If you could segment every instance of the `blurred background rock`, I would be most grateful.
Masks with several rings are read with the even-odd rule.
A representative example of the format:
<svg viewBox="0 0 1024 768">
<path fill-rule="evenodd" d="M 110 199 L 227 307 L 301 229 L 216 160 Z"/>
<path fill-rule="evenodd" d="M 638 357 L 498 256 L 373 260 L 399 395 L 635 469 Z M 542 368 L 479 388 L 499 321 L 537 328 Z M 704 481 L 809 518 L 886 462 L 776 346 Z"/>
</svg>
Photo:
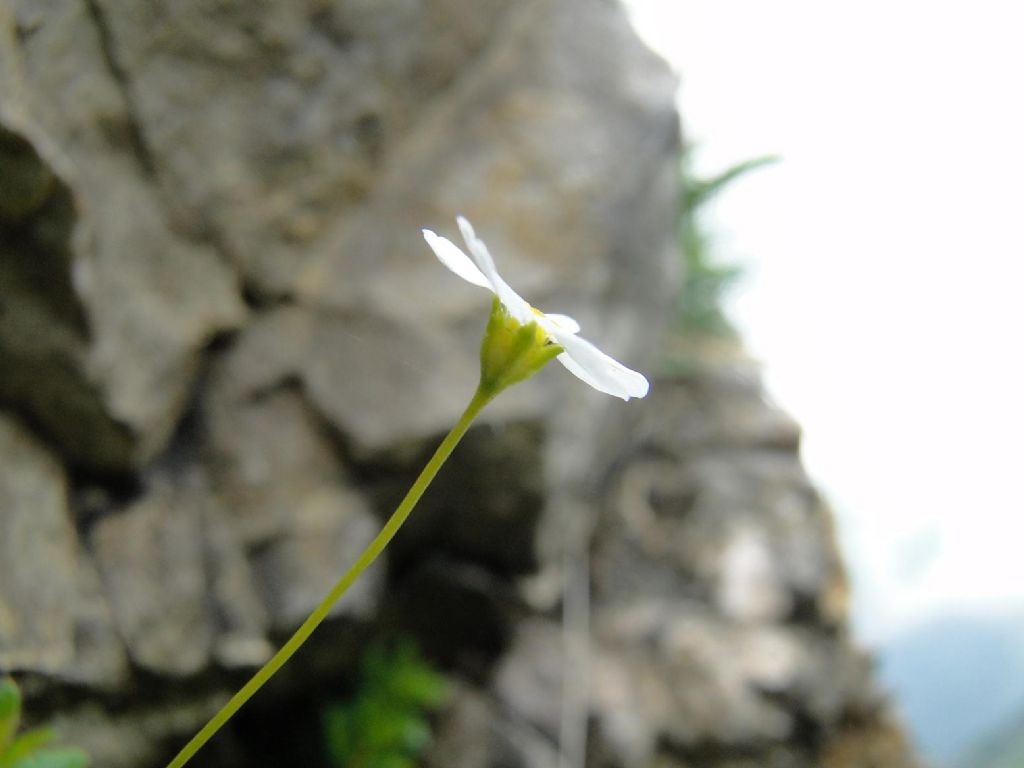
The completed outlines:
<svg viewBox="0 0 1024 768">
<path fill-rule="evenodd" d="M 601 0 L 163 3 L 134 0 L 1 0 L 0 25 L 0 668 L 18 672 L 35 718 L 51 721 L 105 768 L 158 767 L 301 619 L 374 532 L 474 389 L 485 299 L 440 268 L 419 237 L 424 225 L 450 234 L 455 212 L 467 214 L 521 290 L 541 306 L 578 316 L 593 339 L 628 364 L 656 374 L 651 397 L 622 406 L 551 370 L 502 396 L 474 429 L 381 564 L 367 574 L 305 650 L 199 758 L 197 766 L 326 765 L 319 720 L 326 702 L 354 685 L 361 649 L 383 638 L 412 638 L 456 684 L 421 760 L 438 768 L 509 766 L 900 768 L 917 764 L 873 679 L 870 659 L 850 642 L 846 583 L 828 508 L 800 466 L 798 425 L 765 401 L 757 368 L 733 336 L 679 324 L 680 137 L 673 74 L 638 39 L 619 5 Z"/>
<path fill-rule="evenodd" d="M 890 688 L 918 745 L 933 765 L 981 767 L 1024 764 L 1019 745 L 1024 696 L 1024 584 L 1019 542 L 1024 532 L 1024 488 L 1019 481 L 1019 436 L 1024 429 L 1024 370 L 1018 353 L 1024 310 L 1017 288 L 1024 279 L 1024 231 L 1017 224 L 1024 164 L 1024 110 L 1003 95 L 1018 89 L 1024 54 L 1016 33 L 1024 23 L 1024 7 L 992 0 L 969 4 L 867 0 L 853 8 L 796 0 L 765 4 L 751 0 L 630 0 L 637 30 L 682 73 L 679 97 L 695 174 L 712 176 L 743 159 L 777 154 L 781 161 L 733 186 L 702 209 L 701 220 L 715 243 L 710 276 L 733 275 L 723 309 L 763 368 L 767 390 L 803 426 L 802 457 L 816 484 L 831 502 L 851 584 L 851 623 L 855 637 L 876 652 L 882 683 Z M 1011 748 L 1016 732 L 1017 750 L 997 757 L 990 744 Z"/>
</svg>

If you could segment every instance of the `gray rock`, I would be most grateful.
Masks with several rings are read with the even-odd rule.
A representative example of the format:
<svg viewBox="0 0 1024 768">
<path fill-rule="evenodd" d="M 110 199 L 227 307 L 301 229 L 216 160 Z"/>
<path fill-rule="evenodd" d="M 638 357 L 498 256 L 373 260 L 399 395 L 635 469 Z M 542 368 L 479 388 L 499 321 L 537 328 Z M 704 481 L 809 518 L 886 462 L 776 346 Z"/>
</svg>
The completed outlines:
<svg viewBox="0 0 1024 768">
<path fill-rule="evenodd" d="M 303 354 L 302 341 L 307 324 L 305 316 L 287 310 L 269 314 L 245 333 L 213 369 L 202 411 L 208 455 L 213 471 L 213 481 L 225 509 L 224 519 L 236 538 L 245 544 L 273 628 L 283 631 L 292 629 L 306 617 L 376 534 L 380 525 L 363 496 L 346 478 L 330 434 L 297 388 L 287 383 L 293 381 L 292 352 Z M 383 567 L 371 567 L 331 614 L 366 617 L 374 608 L 382 585 Z"/>
<path fill-rule="evenodd" d="M 457 211 L 471 217 L 510 282 L 540 308 L 578 316 L 586 337 L 632 366 L 653 372 L 668 311 L 677 294 L 678 133 L 674 77 L 637 39 L 619 5 L 601 0 L 385 0 L 162 4 L 137 0 L 0 0 L 0 399 L 51 447 L 0 415 L 0 657 L 40 672 L 33 695 L 103 766 L 134 768 L 159 762 L 163 745 L 183 739 L 223 700 L 222 671 L 250 668 L 271 653 L 267 638 L 292 632 L 372 536 L 473 391 L 489 297 L 443 270 L 419 236 L 423 225 L 452 236 Z M 266 692 L 251 717 L 279 718 L 284 707 L 350 672 L 363 634 L 413 634 L 429 657 L 472 678 L 442 716 L 426 765 L 555 767 L 562 733 L 592 768 L 908 767 L 913 761 L 846 630 L 846 586 L 826 507 L 800 466 L 798 425 L 764 401 L 758 369 L 734 349 L 690 341 L 679 375 L 656 380 L 650 398 L 624 406 L 588 389 L 555 365 L 489 406 L 382 562 L 337 607 L 334 621 Z M 81 544 L 68 517 L 68 479 L 52 452 L 70 466 Z M 240 738 L 227 760 L 258 762 Z M 570 626 L 568 645 L 554 616 L 562 608 Z"/>
<path fill-rule="evenodd" d="M 306 497 L 341 485 L 342 474 L 329 439 L 300 395 L 293 390 L 281 389 L 262 395 L 231 397 L 229 390 L 238 384 L 233 374 L 236 365 L 217 368 L 204 409 L 208 449 L 215 483 L 224 500 L 227 517 L 239 537 L 249 546 L 265 543 L 286 533 L 293 522 L 296 508 L 303 505 Z"/>
<path fill-rule="evenodd" d="M 109 58 L 108 33 L 90 4 L 85 3 L 20 2 L 0 20 L 5 55 L 0 59 L 3 110 L 0 120 L 59 182 L 54 187 L 56 213 L 43 204 L 19 229 L 43 228 L 50 242 L 37 235 L 21 241 L 17 270 L 24 273 L 38 250 L 52 246 L 58 250 L 44 282 L 30 292 L 31 306 L 65 306 L 68 301 L 55 301 L 54 291 L 71 289 L 82 312 L 75 325 L 43 314 L 36 320 L 46 339 L 46 353 L 35 354 L 36 381 L 51 375 L 60 383 L 35 396 L 24 386 L 4 394 L 42 421 L 71 460 L 94 469 L 121 470 L 140 465 L 161 450 L 179 420 L 200 364 L 202 349 L 215 334 L 237 326 L 244 315 L 235 276 L 207 243 L 181 236 L 151 178 L 152 169 L 138 137 L 130 100 L 121 88 L 118 65 Z M 27 353 L 8 341 L 0 346 L 4 366 L 24 364 Z M 17 314 L 30 318 L 30 308 Z"/>
<path fill-rule="evenodd" d="M 100 520 L 93 529 L 90 543 L 112 607 L 118 630 L 134 663 L 154 673 L 182 677 L 195 674 L 207 667 L 210 661 L 215 631 L 207 600 L 207 581 L 203 537 L 204 498 L 197 493 L 175 488 L 169 479 L 154 480 L 146 495 L 120 512 Z"/>
<path fill-rule="evenodd" d="M 505 711 L 544 734 L 551 740 L 557 740 L 561 718 L 564 685 L 572 683 L 572 678 L 567 675 L 567 663 L 564 658 L 566 646 L 561 626 L 552 622 L 533 619 L 518 624 L 512 645 L 502 658 L 496 668 L 492 685 L 495 695 Z"/>
<path fill-rule="evenodd" d="M 49 451 L 18 422 L 0 411 L 0 585 L 0 669 L 42 672 L 53 679 L 103 690 L 114 690 L 125 683 L 128 669 L 124 647 L 114 628 L 113 618 L 91 559 L 79 546 L 68 501 L 68 481 L 64 471 Z"/>
<path fill-rule="evenodd" d="M 0 307 L 5 322 L 0 323 L 0 360 L 6 373 L 0 379 L 0 398 L 27 412 L 66 454 L 102 470 L 124 466 L 131 454 L 131 433 L 106 413 L 97 385 L 88 377 L 85 312 L 71 285 L 70 270 L 72 255 L 69 240 L 74 223 L 73 202 L 69 188 L 55 176 L 27 139 L 0 126 L 0 164 L 21 167 L 20 174 L 50 180 L 29 205 L 23 198 L 12 198 L 7 216 L 0 216 Z M 23 207 L 14 217 L 13 208 Z"/>
<path fill-rule="evenodd" d="M 870 663 L 846 635 L 846 582 L 836 549 L 830 514 L 800 467 L 796 427 L 765 401 L 748 364 L 716 359 L 702 365 L 692 359 L 686 376 L 660 379 L 630 431 L 635 440 L 620 450 L 595 534 L 593 569 L 593 740 L 602 765 L 640 768 L 657 758 L 668 765 L 730 767 L 762 765 L 806 768 L 822 765 L 826 754 L 842 756 L 836 766 L 872 765 L 869 731 L 875 733 L 894 767 L 916 764 L 906 744 L 897 747 L 890 712 L 871 679 Z"/>
<path fill-rule="evenodd" d="M 257 293 L 298 293 L 306 303 L 329 304 L 302 370 L 316 405 L 359 445 L 375 449 L 409 436 L 435 434 L 458 414 L 476 383 L 476 344 L 487 301 L 440 270 L 417 234 L 420 226 L 449 227 L 455 209 L 474 215 L 518 284 L 539 303 L 574 296 L 577 311 L 599 301 L 612 351 L 655 324 L 652 312 L 670 296 L 664 258 L 614 268 L 613 254 L 665 249 L 667 228 L 642 225 L 672 217 L 675 171 L 665 162 L 677 145 L 672 78 L 638 43 L 611 6 L 534 2 L 510 8 L 495 1 L 453 11 L 440 1 L 422 8 L 399 2 L 362 7 L 270 4 L 212 18 L 198 1 L 157 18 L 129 4 L 20 4 L 10 26 L 33 31 L 15 50 L 6 78 L 28 139 L 55 169 L 47 147 L 69 145 L 58 171 L 76 203 L 72 274 L 92 332 L 85 382 L 99 388 L 99 411 L 127 432 L 106 463 L 123 467 L 125 452 L 142 461 L 156 454 L 179 416 L 205 340 L 240 321 L 237 292 L 207 241 L 241 264 Z M 505 396 L 492 412 L 497 419 L 538 414 L 542 401 L 521 391 Z M 644 295 L 651 319 L 625 311 L 626 300 Z M 88 100 L 69 92 L 67 76 L 73 71 Z M 657 302 L 650 301 L 650 285 L 665 286 Z M 617 225 L 627 216 L 637 222 L 630 232 Z M 628 157 L 610 147 L 642 148 Z"/>
<path fill-rule="evenodd" d="M 90 555 L 81 546 L 78 551 L 76 575 L 78 594 L 74 604 L 75 629 L 74 634 L 74 657 L 61 674 L 61 679 L 99 691 L 114 692 L 119 690 L 129 682 L 128 656 L 122 640 L 116 629 L 114 616 L 101 582 L 100 576 Z"/>
<path fill-rule="evenodd" d="M 268 611 L 258 592 L 256 579 L 249 558 L 220 506 L 211 504 L 204 519 L 204 540 L 207 568 L 208 590 L 214 610 L 215 641 L 212 651 L 215 660 L 220 667 L 229 669 L 258 667 L 266 661 L 275 650 L 265 637 L 269 627 Z"/>
<path fill-rule="evenodd" d="M 172 704 L 147 702 L 130 710 L 108 711 L 95 703 L 63 708 L 50 724 L 63 743 L 79 746 L 89 754 L 93 764 L 105 768 L 134 768 L 159 764 L 168 759 L 165 745 L 186 739 L 211 717 L 227 700 L 232 692 L 225 690 L 217 690 L 196 696 L 181 697 Z"/>
<path fill-rule="evenodd" d="M 800 662 L 788 636 L 782 632 L 757 629 L 737 631 L 688 605 L 674 606 L 652 601 L 600 616 L 596 634 L 602 645 L 627 649 L 617 662 L 625 665 L 625 672 L 616 672 L 616 655 L 599 657 L 596 686 L 601 709 L 614 713 L 609 705 L 626 695 L 613 689 L 615 681 L 627 680 L 644 694 L 638 699 L 643 719 L 660 737 L 684 748 L 710 742 L 745 744 L 785 741 L 791 734 L 794 720 L 785 708 L 760 694 L 765 686 L 786 687 Z M 606 665 L 612 673 L 601 672 Z"/>
<path fill-rule="evenodd" d="M 274 628 L 288 631 L 301 623 L 377 534 L 379 525 L 359 493 L 342 488 L 321 488 L 295 501 L 288 531 L 257 552 L 254 558 L 254 566 Z M 368 569 L 332 609 L 330 615 L 365 619 L 371 617 L 377 605 L 383 586 L 383 560 Z"/>
<path fill-rule="evenodd" d="M 662 175 L 678 139 L 671 97 L 675 84 L 662 63 L 640 47 L 614 6 L 589 3 L 528 2 L 516 7 L 501 36 L 479 56 L 472 73 L 454 83 L 430 108 L 384 165 L 371 199 L 337 219 L 316 245 L 296 281 L 301 299 L 330 307 L 337 318 L 323 329 L 331 338 L 321 349 L 344 349 L 333 357 L 314 353 L 308 377 L 312 398 L 342 431 L 373 449 L 401 434 L 441 432 L 461 412 L 477 379 L 477 341 L 486 315 L 487 297 L 440 269 L 418 234 L 422 225 L 452 234 L 454 212 L 465 212 L 492 249 L 509 281 L 540 308 L 577 313 L 591 337 L 634 364 L 653 342 L 654 313 L 667 304 L 674 283 L 665 235 L 674 212 L 675 171 Z M 536 417 L 551 400 L 522 388 L 498 400 L 502 419 Z M 350 382 L 341 373 L 357 361 L 367 374 Z M 627 146 L 637 151 L 625 154 L 613 148 Z"/>
<path fill-rule="evenodd" d="M 235 336 L 229 345 L 211 367 L 209 393 L 214 400 L 212 408 L 250 399 L 256 399 L 297 380 L 298 374 L 311 351 L 314 314 L 306 308 L 284 303 L 254 315 L 243 331 Z M 215 422 L 218 417 L 215 412 L 213 418 Z"/>
<path fill-rule="evenodd" d="M 128 506 L 99 520 L 92 528 L 90 543 L 119 633 L 133 662 L 148 671 L 175 677 L 194 675 L 205 669 L 215 660 L 224 667 L 248 667 L 262 663 L 273 652 L 265 638 L 269 620 L 248 560 L 202 470 L 188 466 L 176 472 L 164 471 L 151 477 L 143 496 Z"/>
<path fill-rule="evenodd" d="M 482 768 L 486 766 L 506 766 L 510 768 L 556 768 L 561 764 L 556 748 L 552 742 L 523 722 L 510 717 L 482 693 L 469 687 L 463 687 L 458 690 L 454 705 L 442 716 L 435 742 L 424 758 L 424 765 L 430 768 Z"/>
<path fill-rule="evenodd" d="M 739 622 L 779 622 L 797 615 L 832 626 L 842 623 L 846 610 L 846 581 L 835 546 L 830 513 L 810 483 L 800 463 L 795 441 L 788 448 L 774 440 L 775 428 L 763 431 L 757 425 L 785 422 L 785 417 L 743 416 L 759 409 L 773 412 L 756 391 L 724 387 L 705 393 L 705 383 L 662 381 L 652 396 L 649 420 L 635 426 L 636 440 L 647 443 L 645 455 L 620 466 L 612 497 L 615 512 L 604 519 L 598 531 L 596 586 L 612 600 L 640 589 L 666 596 L 683 594 L 713 603 L 723 615 Z M 702 404 L 694 403 L 695 393 L 706 395 Z M 710 398 L 718 401 L 714 408 L 706 407 Z"/>
<path fill-rule="evenodd" d="M 261 293 L 280 294 L 293 290 L 297 267 L 315 250 L 333 248 L 324 235 L 373 191 L 387 155 L 420 121 L 420 111 L 455 82 L 463 66 L 480 53 L 506 13 L 507 4 L 494 0 L 454 6 L 443 0 L 421 3 L 393 0 L 382 2 L 328 3 L 313 0 L 287 4 L 265 0 L 211 14 L 208 2 L 193 0 L 176 5 L 174 13 L 152 13 L 147 4 L 99 1 L 108 25 L 111 54 L 121 65 L 143 139 L 155 168 L 189 229 L 212 232 Z"/>
<path fill-rule="evenodd" d="M 447 431 L 470 400 L 479 379 L 478 344 L 486 313 L 482 305 L 475 321 L 456 337 L 426 317 L 419 323 L 398 323 L 371 311 L 348 314 L 319 314 L 314 326 L 313 339 L 300 373 L 313 406 L 351 442 L 358 457 L 372 456 L 410 440 L 432 438 Z M 488 414 L 510 414 L 509 402 L 498 401 Z M 512 399 L 522 407 L 522 395 Z"/>
<path fill-rule="evenodd" d="M 21 424 L 0 411 L 0 586 L 0 668 L 59 673 L 70 664 L 74 656 L 74 636 L 77 598 L 75 534 L 68 507 L 66 476 L 60 464 Z"/>
</svg>

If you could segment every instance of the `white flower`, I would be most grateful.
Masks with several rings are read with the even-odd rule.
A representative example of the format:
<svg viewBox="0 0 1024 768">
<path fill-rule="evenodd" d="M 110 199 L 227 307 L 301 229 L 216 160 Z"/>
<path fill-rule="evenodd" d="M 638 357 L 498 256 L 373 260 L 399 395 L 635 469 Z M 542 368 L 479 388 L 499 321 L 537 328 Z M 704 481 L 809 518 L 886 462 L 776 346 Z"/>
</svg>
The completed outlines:
<svg viewBox="0 0 1024 768">
<path fill-rule="evenodd" d="M 422 230 L 424 237 L 440 261 L 453 272 L 472 284 L 491 290 L 503 304 L 510 316 L 523 325 L 536 322 L 553 342 L 564 349 L 557 359 L 572 373 L 596 390 L 628 400 L 632 397 L 643 397 L 649 392 L 649 382 L 643 375 L 626 367 L 577 335 L 580 327 L 576 321 L 566 315 L 542 313 L 531 306 L 502 279 L 486 246 L 476 235 L 470 223 L 460 215 L 457 221 L 472 258 L 449 240 L 426 229 Z"/>
</svg>

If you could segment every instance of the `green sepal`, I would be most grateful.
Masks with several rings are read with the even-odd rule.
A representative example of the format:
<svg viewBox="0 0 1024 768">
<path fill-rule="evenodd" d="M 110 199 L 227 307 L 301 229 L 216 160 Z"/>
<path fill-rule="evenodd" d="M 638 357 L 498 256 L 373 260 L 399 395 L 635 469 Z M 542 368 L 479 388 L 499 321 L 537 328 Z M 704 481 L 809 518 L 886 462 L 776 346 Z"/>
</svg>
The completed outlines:
<svg viewBox="0 0 1024 768">
<path fill-rule="evenodd" d="M 562 352 L 563 348 L 549 339 L 545 331 L 535 322 L 522 324 L 510 315 L 500 300 L 494 298 L 492 309 L 481 345 L 481 370 L 480 391 L 492 398 L 505 388 L 528 378 L 538 371 L 552 359 Z"/>
</svg>

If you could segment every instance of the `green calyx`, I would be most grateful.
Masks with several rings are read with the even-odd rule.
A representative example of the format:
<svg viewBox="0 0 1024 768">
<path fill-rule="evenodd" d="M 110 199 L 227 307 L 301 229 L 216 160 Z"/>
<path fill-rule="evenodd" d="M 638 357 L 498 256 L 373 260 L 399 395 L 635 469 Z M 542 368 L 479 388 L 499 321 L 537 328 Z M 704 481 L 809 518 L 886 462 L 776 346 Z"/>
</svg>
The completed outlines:
<svg viewBox="0 0 1024 768">
<path fill-rule="evenodd" d="M 510 315 L 502 303 L 495 297 L 481 347 L 481 377 L 479 391 L 490 399 L 509 386 L 529 378 L 551 360 L 563 351 L 562 347 L 552 342 L 538 323 L 533 322 L 523 325 Z"/>
</svg>

